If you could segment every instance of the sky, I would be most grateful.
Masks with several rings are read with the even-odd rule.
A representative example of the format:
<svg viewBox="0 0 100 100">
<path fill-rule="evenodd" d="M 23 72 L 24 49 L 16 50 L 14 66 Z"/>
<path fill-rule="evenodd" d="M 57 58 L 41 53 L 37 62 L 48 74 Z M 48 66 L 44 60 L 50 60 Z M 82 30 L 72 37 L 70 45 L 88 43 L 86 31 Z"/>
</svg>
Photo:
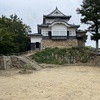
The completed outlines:
<svg viewBox="0 0 100 100">
<path fill-rule="evenodd" d="M 79 6 L 81 5 L 83 0 L 0 0 L 0 18 L 3 14 L 4 15 L 8 17 L 12 14 L 17 14 L 19 18 L 22 18 L 22 20 L 25 24 L 30 26 L 32 30 L 32 33 L 37 33 L 37 24 L 42 24 L 43 20 L 43 15 L 47 15 L 57 8 L 58 7 L 59 10 L 66 15 L 70 15 L 72 16 L 69 22 L 71 24 L 73 24 L 80 25 L 80 29 L 84 30 L 85 29 L 87 28 L 87 25 L 81 23 L 80 21 L 81 15 L 79 14 L 77 14 L 76 9 L 81 7 Z M 95 42 L 94 42 L 90 40 L 90 36 L 88 36 L 88 39 L 86 43 L 86 46 L 90 46 L 95 47 Z M 88 32 L 87 36 L 89 34 Z"/>
</svg>

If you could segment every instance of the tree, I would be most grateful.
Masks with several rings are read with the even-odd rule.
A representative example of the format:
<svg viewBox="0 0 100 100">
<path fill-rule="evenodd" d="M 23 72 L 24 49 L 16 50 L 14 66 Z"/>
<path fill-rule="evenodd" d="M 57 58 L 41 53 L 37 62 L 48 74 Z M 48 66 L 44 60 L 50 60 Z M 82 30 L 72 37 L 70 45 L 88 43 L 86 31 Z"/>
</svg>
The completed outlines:
<svg viewBox="0 0 100 100">
<path fill-rule="evenodd" d="M 81 17 L 81 22 L 89 25 L 88 29 L 89 33 L 90 31 L 92 35 L 91 37 L 91 41 L 92 40 L 96 41 L 96 53 L 98 53 L 98 41 L 100 38 L 100 0 L 83 0 L 83 2 L 81 6 L 81 9 L 78 8 L 77 10 L 78 14 L 81 14 L 82 18 Z"/>
<path fill-rule="evenodd" d="M 15 53 L 22 52 L 29 50 L 29 46 L 30 42 L 28 37 L 28 33 L 32 31 L 31 30 L 30 27 L 23 23 L 22 21 L 23 20 L 17 17 L 19 16 L 15 15 L 12 15 L 8 18 L 4 16 L 3 15 L 0 19 L 0 53 L 3 54 Z"/>
<path fill-rule="evenodd" d="M 6 30 L 7 29 L 2 28 L 1 30 L 0 28 L 0 53 L 3 54 L 11 54 L 9 53 L 14 52 L 15 46 L 13 40 L 14 33 L 11 33 Z"/>
</svg>

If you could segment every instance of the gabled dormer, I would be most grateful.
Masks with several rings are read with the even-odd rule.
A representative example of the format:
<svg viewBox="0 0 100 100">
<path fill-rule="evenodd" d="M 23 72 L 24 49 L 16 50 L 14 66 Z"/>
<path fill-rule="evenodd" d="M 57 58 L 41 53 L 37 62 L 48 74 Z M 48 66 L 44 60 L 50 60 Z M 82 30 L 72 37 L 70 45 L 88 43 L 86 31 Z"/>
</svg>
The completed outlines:
<svg viewBox="0 0 100 100">
<path fill-rule="evenodd" d="M 66 22 L 68 22 L 71 17 L 72 16 L 68 16 L 64 14 L 59 10 L 58 10 L 57 6 L 56 9 L 54 11 L 47 15 L 43 15 L 43 24 L 46 24 L 54 22 L 52 21 L 60 20 L 60 19 Z"/>
</svg>

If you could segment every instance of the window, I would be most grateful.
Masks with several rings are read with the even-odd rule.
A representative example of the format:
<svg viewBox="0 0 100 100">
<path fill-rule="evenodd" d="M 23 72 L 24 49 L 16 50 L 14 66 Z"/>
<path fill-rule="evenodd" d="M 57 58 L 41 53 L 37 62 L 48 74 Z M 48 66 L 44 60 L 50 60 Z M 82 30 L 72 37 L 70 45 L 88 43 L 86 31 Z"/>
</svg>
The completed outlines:
<svg viewBox="0 0 100 100">
<path fill-rule="evenodd" d="M 69 36 L 76 36 L 76 35 L 75 31 L 69 31 Z"/>
<path fill-rule="evenodd" d="M 59 31 L 53 31 L 53 36 L 66 36 L 67 34 L 67 32 L 66 31 L 62 31 L 58 30 Z"/>
<path fill-rule="evenodd" d="M 42 31 L 43 36 L 48 36 L 48 31 Z"/>
<path fill-rule="evenodd" d="M 60 31 L 60 35 L 64 36 L 68 34 L 67 33 L 66 31 Z"/>
<path fill-rule="evenodd" d="M 62 23 L 57 22 L 57 23 L 53 25 L 51 29 L 52 31 L 52 35 L 55 36 L 67 36 L 67 29 L 66 25 L 65 25 Z"/>
<path fill-rule="evenodd" d="M 60 35 L 59 34 L 59 31 L 53 31 L 53 35 L 56 36 Z"/>
</svg>

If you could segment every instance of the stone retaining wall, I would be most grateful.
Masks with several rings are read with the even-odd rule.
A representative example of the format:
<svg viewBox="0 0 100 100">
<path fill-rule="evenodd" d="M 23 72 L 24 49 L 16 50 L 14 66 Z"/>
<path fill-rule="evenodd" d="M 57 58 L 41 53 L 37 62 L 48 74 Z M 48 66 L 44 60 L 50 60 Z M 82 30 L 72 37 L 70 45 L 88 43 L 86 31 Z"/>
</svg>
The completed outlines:
<svg viewBox="0 0 100 100">
<path fill-rule="evenodd" d="M 4 69 L 8 69 L 12 67 L 12 65 L 11 56 L 3 56 L 4 62 Z"/>
<path fill-rule="evenodd" d="M 3 69 L 4 64 L 3 57 L 4 56 L 0 56 L 0 69 Z"/>
<path fill-rule="evenodd" d="M 25 62 L 21 60 L 16 56 L 11 56 L 12 66 L 18 68 L 23 68 L 23 67 L 25 64 Z"/>
<path fill-rule="evenodd" d="M 41 68 L 40 64 L 39 66 L 34 60 L 33 62 L 25 57 L 21 56 L 0 56 L 0 69 L 5 69 L 3 70 L 8 69 L 9 69 L 13 67 L 22 68 L 23 68 L 25 64 L 27 64 L 31 65 L 31 69 L 40 70 Z M 73 62 L 75 63 L 73 64 L 69 62 L 67 65 L 69 66 L 72 65 L 79 65 L 86 66 L 84 65 L 91 66 L 100 66 L 100 56 L 96 56 L 94 59 L 87 63 L 77 63 Z M 74 60 L 73 58 L 72 61 L 74 61 Z M 71 59 L 69 60 L 70 61 L 71 61 Z"/>
<path fill-rule="evenodd" d="M 85 42 L 81 40 L 78 40 L 78 45 L 81 46 L 85 46 Z"/>
<path fill-rule="evenodd" d="M 57 47 L 62 48 L 66 48 L 78 46 L 78 42 L 77 39 L 73 39 L 69 40 L 61 40 L 63 41 L 59 40 L 61 41 L 57 40 L 42 40 L 41 46 L 42 44 L 42 49 L 49 48 L 49 47 L 53 48 Z"/>
<path fill-rule="evenodd" d="M 26 66 L 24 65 L 29 65 L 30 67 L 30 69 L 39 70 L 41 69 L 41 65 L 40 67 L 34 60 L 33 62 L 27 58 L 23 56 L 16 56 L 12 55 L 14 56 L 0 56 L 0 69 L 5 69 L 3 70 L 8 69 L 9 69 L 13 67 L 19 68 L 23 68 Z"/>
<path fill-rule="evenodd" d="M 0 56 L 0 69 L 9 69 L 12 65 L 11 61 L 11 57 L 9 56 Z"/>
</svg>

